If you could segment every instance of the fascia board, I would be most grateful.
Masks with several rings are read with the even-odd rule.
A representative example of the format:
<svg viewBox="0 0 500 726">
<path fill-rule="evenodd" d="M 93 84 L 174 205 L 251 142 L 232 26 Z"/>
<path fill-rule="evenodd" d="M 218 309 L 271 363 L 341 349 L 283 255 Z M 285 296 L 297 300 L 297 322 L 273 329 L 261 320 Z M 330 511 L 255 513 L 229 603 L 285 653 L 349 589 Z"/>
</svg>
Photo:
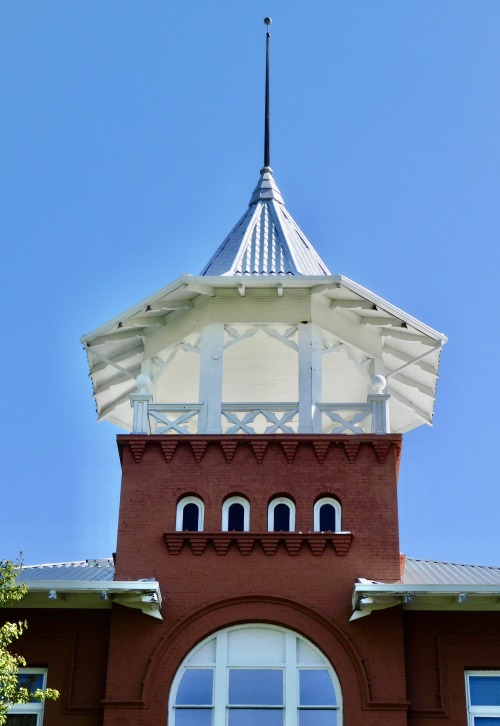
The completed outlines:
<svg viewBox="0 0 500 726">
<path fill-rule="evenodd" d="M 328 285 L 337 286 L 341 281 L 341 276 L 337 275 L 330 276 L 324 275 L 311 276 L 301 275 L 234 275 L 235 276 L 201 277 L 190 277 L 189 280 L 195 283 L 204 283 L 207 285 L 218 288 L 236 288 L 242 284 L 250 288 L 274 288 L 281 286 L 284 288 L 309 288 L 321 285 Z"/>
<path fill-rule="evenodd" d="M 81 582 L 70 580 L 39 580 L 31 582 L 21 582 L 28 586 L 28 592 L 42 592 L 52 590 L 69 593 L 83 593 L 87 592 L 92 593 L 105 591 L 111 594 L 129 592 L 139 593 L 152 592 L 159 595 L 160 591 L 159 583 L 155 580 L 151 581 L 90 581 Z"/>
<path fill-rule="evenodd" d="M 461 594 L 468 596 L 477 596 L 485 600 L 491 598 L 498 604 L 500 596 L 500 585 L 483 584 L 473 585 L 438 585 L 426 584 L 416 585 L 372 583 L 374 584 L 356 583 L 353 590 L 352 601 L 353 614 L 350 620 L 355 620 L 369 615 L 374 611 L 402 605 L 406 609 L 407 607 L 403 599 L 405 595 L 418 595 L 421 603 L 432 600 L 438 601 L 442 598 L 457 597 Z M 359 598 L 365 596 L 369 602 L 363 607 L 359 607 Z M 409 607 L 413 610 L 419 610 L 418 603 L 414 603 Z M 462 609 L 468 610 L 465 604 Z M 435 609 L 430 607 L 420 609 Z"/>
<path fill-rule="evenodd" d="M 262 288 L 305 289 L 322 286 L 335 288 L 340 285 L 363 298 L 368 300 L 388 313 L 401 320 L 422 333 L 443 344 L 448 340 L 446 336 L 431 328 L 367 289 L 342 275 L 294 276 L 243 276 L 239 275 L 203 276 L 182 275 L 174 281 L 96 329 L 82 336 L 79 341 L 84 345 L 96 338 L 106 334 L 121 322 L 135 315 L 149 305 L 185 286 L 191 284 L 197 284 L 220 289 L 235 289 L 242 284 L 249 288 L 257 289 Z"/>
<path fill-rule="evenodd" d="M 26 607 L 40 607 L 39 603 L 30 605 L 30 595 L 37 597 L 53 590 L 63 596 L 70 595 L 84 597 L 104 592 L 114 598 L 106 600 L 106 606 L 110 608 L 113 602 L 136 609 L 140 609 L 143 613 L 156 619 L 162 619 L 161 612 L 162 598 L 159 583 L 155 581 L 123 581 L 81 582 L 57 580 L 49 580 L 45 581 L 38 581 L 28 585 L 27 600 Z M 23 600 L 12 604 L 10 603 L 5 607 L 23 607 Z M 65 606 L 64 597 L 63 601 L 56 599 L 53 604 L 58 603 L 58 607 Z M 91 599 L 87 598 L 88 603 Z"/>
<path fill-rule="evenodd" d="M 280 285 L 284 288 L 308 288 L 323 284 L 337 285 L 340 281 L 340 276 L 316 276 L 312 277 L 306 276 L 289 277 L 275 276 L 238 276 L 234 275 L 222 276 L 200 276 L 182 275 L 176 280 L 99 327 L 81 337 L 80 342 L 85 345 L 95 339 L 108 333 L 120 323 L 135 315 L 149 305 L 185 286 L 191 284 L 197 284 L 221 289 L 225 288 L 236 289 L 242 284 L 249 288 L 276 288 Z"/>
<path fill-rule="evenodd" d="M 339 283 L 356 294 L 368 300 L 374 304 L 395 317 L 400 319 L 409 325 L 415 328 L 424 334 L 444 344 L 448 341 L 448 338 L 443 334 L 431 328 L 403 311 L 377 295 L 346 277 L 339 275 Z"/>
<path fill-rule="evenodd" d="M 154 293 L 99 327 L 81 337 L 80 342 L 84 345 L 96 338 L 106 334 L 119 323 L 135 315 L 149 305 L 169 294 L 173 293 L 179 288 L 193 281 L 194 278 L 188 275 L 183 275 L 174 281 L 158 291 Z M 206 281 L 206 278 L 201 279 Z"/>
<path fill-rule="evenodd" d="M 496 597 L 500 596 L 500 585 L 482 584 L 473 585 L 467 584 L 440 585 L 426 584 L 413 585 L 397 584 L 380 584 L 376 583 L 372 584 L 357 583 L 354 587 L 354 594 L 365 594 L 373 595 L 380 594 L 385 596 L 390 595 L 403 595 L 407 593 L 435 596 L 441 595 L 460 594 L 458 593 L 470 594 L 491 595 Z"/>
</svg>

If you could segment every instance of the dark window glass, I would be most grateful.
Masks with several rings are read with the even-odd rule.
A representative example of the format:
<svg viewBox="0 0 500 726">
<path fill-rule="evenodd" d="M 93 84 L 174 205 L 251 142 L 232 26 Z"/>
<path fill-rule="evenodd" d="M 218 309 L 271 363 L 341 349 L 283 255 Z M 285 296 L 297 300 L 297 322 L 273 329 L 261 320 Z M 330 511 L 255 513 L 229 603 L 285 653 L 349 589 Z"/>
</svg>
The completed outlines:
<svg viewBox="0 0 500 726">
<path fill-rule="evenodd" d="M 301 670 L 299 673 L 300 695 L 300 705 L 305 706 L 332 706 L 336 705 L 336 698 L 332 680 L 327 670 Z"/>
<path fill-rule="evenodd" d="M 212 722 L 212 709 L 176 709 L 175 722 L 176 726 L 211 726 Z"/>
<path fill-rule="evenodd" d="M 324 504 L 320 507 L 319 518 L 319 530 L 323 532 L 331 531 L 334 532 L 335 530 L 335 507 L 331 504 Z"/>
<path fill-rule="evenodd" d="M 230 708 L 229 713 L 228 726 L 283 726 L 283 709 L 272 710 L 268 709 L 238 709 Z"/>
<path fill-rule="evenodd" d="M 477 715 L 474 719 L 474 726 L 500 726 L 500 717 L 477 717 Z"/>
<path fill-rule="evenodd" d="M 189 669 L 185 671 L 178 688 L 176 700 L 176 705 L 212 705 L 213 677 L 213 669 Z"/>
<path fill-rule="evenodd" d="M 490 706 L 500 706 L 500 676 L 488 676 L 472 676 L 469 678 L 470 692 L 470 699 L 471 705 Z"/>
<path fill-rule="evenodd" d="M 299 726 L 337 726 L 337 712 L 332 710 L 320 710 L 313 709 L 309 710 L 299 710 Z"/>
<path fill-rule="evenodd" d="M 257 705 L 264 706 L 274 705 L 281 706 L 283 703 L 283 670 L 259 669 L 230 669 L 229 680 L 229 705 Z"/>
<path fill-rule="evenodd" d="M 244 506 L 240 503 L 234 503 L 229 506 L 228 513 L 228 531 L 244 531 Z"/>
<path fill-rule="evenodd" d="M 199 531 L 199 508 L 197 504 L 193 503 L 189 503 L 184 506 L 183 510 L 182 527 L 182 531 L 192 531 L 194 532 Z"/>
<path fill-rule="evenodd" d="M 278 503 L 274 509 L 274 524 L 273 531 L 279 531 L 290 532 L 290 509 L 288 505 L 283 503 Z"/>
<path fill-rule="evenodd" d="M 7 717 L 7 726 L 37 726 L 37 715 L 35 714 L 32 715 L 28 714 L 8 714 Z"/>
</svg>

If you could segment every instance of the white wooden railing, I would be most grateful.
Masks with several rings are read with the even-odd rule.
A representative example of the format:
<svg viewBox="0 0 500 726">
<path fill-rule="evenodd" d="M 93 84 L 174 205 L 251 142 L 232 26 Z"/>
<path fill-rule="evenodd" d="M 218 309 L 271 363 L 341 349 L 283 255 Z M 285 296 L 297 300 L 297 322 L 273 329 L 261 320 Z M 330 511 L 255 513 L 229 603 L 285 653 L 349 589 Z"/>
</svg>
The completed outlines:
<svg viewBox="0 0 500 726">
<path fill-rule="evenodd" d="M 287 434 L 307 433 L 355 434 L 390 434 L 389 411 L 389 395 L 378 393 L 368 395 L 366 403 L 319 403 L 312 407 L 308 421 L 301 421 L 299 402 L 221 403 L 217 425 L 207 425 L 207 421 L 215 421 L 214 416 L 207 417 L 205 403 L 181 403 L 175 404 L 153 403 L 151 395 L 145 392 L 130 395 L 133 409 L 133 426 L 132 433 L 145 434 Z"/>
</svg>

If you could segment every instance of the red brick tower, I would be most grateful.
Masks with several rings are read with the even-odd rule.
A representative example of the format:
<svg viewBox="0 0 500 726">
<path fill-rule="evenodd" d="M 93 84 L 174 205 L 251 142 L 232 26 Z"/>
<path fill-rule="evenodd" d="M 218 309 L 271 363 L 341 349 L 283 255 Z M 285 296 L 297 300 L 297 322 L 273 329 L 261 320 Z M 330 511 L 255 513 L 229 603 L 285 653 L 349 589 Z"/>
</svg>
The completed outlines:
<svg viewBox="0 0 500 726">
<path fill-rule="evenodd" d="M 400 576 L 396 486 L 402 433 L 431 420 L 442 336 L 341 275 L 332 275 L 287 210 L 270 168 L 268 146 L 265 164 L 247 210 L 198 277 L 183 276 L 85 338 L 99 415 L 133 432 L 117 438 L 123 473 L 116 565 L 116 580 L 158 579 L 162 594 L 161 621 L 119 606 L 113 608 L 104 724 L 110 725 L 229 726 L 397 726 L 408 723 L 401 610 L 380 611 L 375 630 L 369 619 L 351 620 L 353 585 L 362 574 L 379 581 L 396 582 Z"/>
</svg>

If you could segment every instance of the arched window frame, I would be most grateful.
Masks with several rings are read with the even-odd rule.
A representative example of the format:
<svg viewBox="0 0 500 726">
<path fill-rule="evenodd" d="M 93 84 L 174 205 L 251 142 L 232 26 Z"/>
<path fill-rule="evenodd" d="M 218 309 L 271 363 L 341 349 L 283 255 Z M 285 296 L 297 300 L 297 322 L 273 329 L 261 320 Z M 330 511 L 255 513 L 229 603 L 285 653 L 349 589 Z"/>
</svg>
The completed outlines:
<svg viewBox="0 0 500 726">
<path fill-rule="evenodd" d="M 177 504 L 176 515 L 176 531 L 183 531 L 183 515 L 185 506 L 189 504 L 196 504 L 198 507 L 198 530 L 195 531 L 203 531 L 204 525 L 204 503 L 202 499 L 196 496 L 191 495 L 182 498 Z"/>
<path fill-rule="evenodd" d="M 314 532 L 320 532 L 320 510 L 323 505 L 327 504 L 333 506 L 335 510 L 335 532 L 342 532 L 342 521 L 341 523 L 342 508 L 339 501 L 332 497 L 323 497 L 318 499 L 314 505 Z"/>
<path fill-rule="evenodd" d="M 283 722 L 292 726 L 298 726 L 301 709 L 309 709 L 330 710 L 336 714 L 335 726 L 343 726 L 343 703 L 341 686 L 337 675 L 330 661 L 313 643 L 296 632 L 282 627 L 258 623 L 248 623 L 219 630 L 194 647 L 181 664 L 173 680 L 169 700 L 168 724 L 179 726 L 176 717 L 179 710 L 198 708 L 210 712 L 210 717 L 206 719 L 206 723 L 210 722 L 213 726 L 222 726 L 227 723 L 228 710 L 232 707 L 229 701 L 229 671 L 247 669 L 255 670 L 268 669 L 283 671 Z M 278 635 L 283 636 L 282 656 L 275 661 L 267 651 L 261 662 L 256 662 L 255 657 L 248 658 L 248 650 L 235 650 L 228 644 L 232 633 L 244 630 L 257 632 L 255 634 L 260 641 L 268 630 L 271 640 Z M 302 703 L 299 685 L 300 672 L 316 670 L 327 671 L 332 683 L 335 700 L 335 705 Z M 187 671 L 213 671 L 213 689 L 210 703 L 198 699 L 193 706 L 175 703 L 182 678 Z M 181 722 L 187 723 L 184 717 Z M 261 647 L 262 652 L 267 650 Z"/>
<path fill-rule="evenodd" d="M 295 529 L 295 511 L 296 511 L 294 502 L 290 499 L 286 497 L 276 497 L 269 503 L 268 510 L 268 531 L 274 531 L 274 511 L 276 507 L 280 504 L 284 504 L 288 506 L 290 513 L 290 526 L 289 531 L 294 533 Z"/>
<path fill-rule="evenodd" d="M 223 502 L 222 513 L 222 531 L 228 531 L 229 521 L 229 509 L 232 504 L 242 504 L 244 511 L 244 527 L 243 531 L 248 532 L 250 529 L 250 503 L 245 497 L 239 496 L 231 496 Z"/>
</svg>

